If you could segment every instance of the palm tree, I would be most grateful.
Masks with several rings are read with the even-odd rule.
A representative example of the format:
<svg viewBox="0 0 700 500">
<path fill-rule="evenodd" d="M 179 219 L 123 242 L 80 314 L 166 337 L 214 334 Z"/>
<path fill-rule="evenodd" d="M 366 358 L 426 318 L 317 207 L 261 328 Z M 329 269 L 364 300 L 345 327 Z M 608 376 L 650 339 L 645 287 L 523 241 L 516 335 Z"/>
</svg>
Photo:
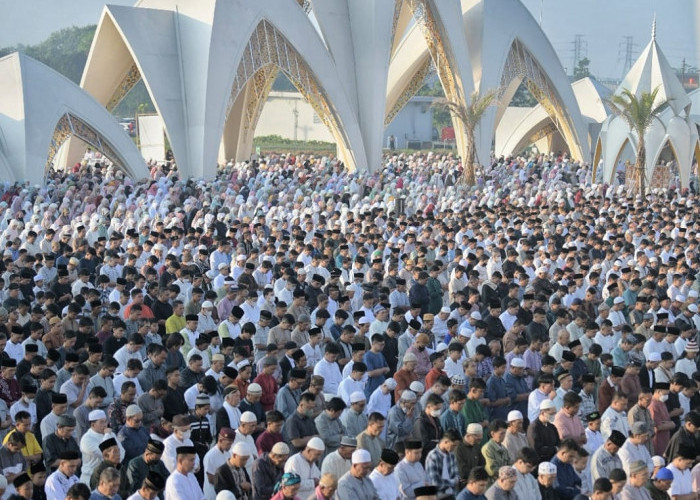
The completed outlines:
<svg viewBox="0 0 700 500">
<path fill-rule="evenodd" d="M 445 99 L 437 100 L 434 105 L 448 110 L 452 116 L 458 119 L 463 125 L 465 137 L 465 149 L 463 161 L 464 169 L 463 171 L 462 182 L 468 185 L 474 185 L 476 181 L 475 176 L 475 165 L 479 163 L 478 155 L 476 150 L 475 141 L 475 131 L 488 107 L 492 105 L 496 99 L 498 94 L 497 90 L 489 90 L 482 96 L 478 91 L 474 91 L 471 95 L 468 103 L 464 104 Z"/>
<path fill-rule="evenodd" d="M 607 102 L 613 114 L 622 118 L 637 136 L 636 159 L 633 169 L 634 174 L 633 181 L 634 191 L 644 199 L 646 192 L 646 155 L 645 134 L 662 109 L 668 103 L 668 99 L 656 104 L 655 103 L 659 88 L 658 86 L 650 92 L 643 92 L 638 96 L 628 89 L 623 89 L 621 93 L 613 95 Z"/>
</svg>

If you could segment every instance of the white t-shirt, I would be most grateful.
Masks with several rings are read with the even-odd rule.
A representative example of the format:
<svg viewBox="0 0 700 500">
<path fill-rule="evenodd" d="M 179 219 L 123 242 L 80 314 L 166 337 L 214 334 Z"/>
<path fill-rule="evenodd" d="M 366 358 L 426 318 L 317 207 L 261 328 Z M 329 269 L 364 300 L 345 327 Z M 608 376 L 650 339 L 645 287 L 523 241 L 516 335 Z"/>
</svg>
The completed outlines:
<svg viewBox="0 0 700 500">
<path fill-rule="evenodd" d="M 667 466 L 667 469 L 672 472 L 674 478 L 669 492 L 671 496 L 678 495 L 683 495 L 692 493 L 692 487 L 691 474 L 690 470 L 681 471 L 672 464 Z"/>
</svg>

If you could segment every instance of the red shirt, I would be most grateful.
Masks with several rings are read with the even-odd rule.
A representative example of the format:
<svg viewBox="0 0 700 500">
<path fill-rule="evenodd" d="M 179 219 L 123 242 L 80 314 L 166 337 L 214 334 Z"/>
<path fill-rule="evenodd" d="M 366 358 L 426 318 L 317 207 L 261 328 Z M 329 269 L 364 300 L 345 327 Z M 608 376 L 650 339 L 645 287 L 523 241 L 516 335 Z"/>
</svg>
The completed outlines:
<svg viewBox="0 0 700 500">
<path fill-rule="evenodd" d="M 259 435 L 256 441 L 256 445 L 259 456 L 266 452 L 270 452 L 275 444 L 283 441 L 282 433 L 272 433 L 266 430 Z"/>
<path fill-rule="evenodd" d="M 425 381 L 425 388 L 426 390 L 433 386 L 433 385 L 439 377 L 443 375 L 446 376 L 446 373 L 442 370 L 438 370 L 433 367 L 426 376 Z"/>
<path fill-rule="evenodd" d="M 260 402 L 265 412 L 270 411 L 274 408 L 275 401 L 278 390 L 278 386 L 276 381 L 272 375 L 267 375 L 262 373 L 254 379 L 254 382 L 259 384 L 262 389 L 262 396 Z"/>
<path fill-rule="evenodd" d="M 648 408 L 655 426 L 658 426 L 665 422 L 669 422 L 670 418 L 665 404 L 653 398 Z M 652 439 L 655 454 L 662 456 L 670 439 L 670 430 L 661 431 L 657 429 Z"/>
</svg>

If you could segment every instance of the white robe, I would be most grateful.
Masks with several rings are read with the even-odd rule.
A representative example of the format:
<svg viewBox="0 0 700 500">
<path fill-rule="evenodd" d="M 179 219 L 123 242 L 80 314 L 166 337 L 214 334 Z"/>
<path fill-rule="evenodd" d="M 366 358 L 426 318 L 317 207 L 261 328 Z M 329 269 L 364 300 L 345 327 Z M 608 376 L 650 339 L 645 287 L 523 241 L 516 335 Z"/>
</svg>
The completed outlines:
<svg viewBox="0 0 700 500">
<path fill-rule="evenodd" d="M 102 434 L 98 433 L 92 429 L 88 429 L 82 437 L 80 441 L 80 450 L 82 454 L 82 463 L 80 481 L 89 485 L 93 470 L 104 460 L 99 445 L 104 441 L 111 438 L 116 438 L 113 433 Z M 124 450 L 119 440 L 117 440 L 120 453 L 120 461 L 123 461 L 125 454 Z"/>
<path fill-rule="evenodd" d="M 284 465 L 284 472 L 293 472 L 297 474 L 301 477 L 301 486 L 296 496 L 301 499 L 306 499 L 314 493 L 315 489 L 315 480 L 320 479 L 321 473 L 315 463 L 309 463 L 301 453 L 296 454 L 291 456 Z"/>
<path fill-rule="evenodd" d="M 162 456 L 162 460 L 167 469 L 172 473 L 176 470 L 177 460 L 177 453 L 176 451 L 178 447 L 187 446 L 194 446 L 192 441 L 189 438 L 181 442 L 174 434 L 172 434 L 163 441 L 164 445 L 164 450 Z M 198 471 L 200 467 L 199 455 L 195 455 L 195 465 L 194 472 Z M 187 500 L 193 500 L 192 498 Z"/>
<path fill-rule="evenodd" d="M 396 500 L 399 496 L 399 490 L 398 481 L 394 473 L 384 476 L 375 469 L 370 473 L 369 477 L 373 484 L 380 500 Z"/>
<path fill-rule="evenodd" d="M 203 459 L 204 475 L 204 495 L 207 500 L 214 500 L 216 496 L 216 493 L 213 485 L 209 481 L 207 474 L 215 475 L 218 468 L 227 462 L 231 455 L 231 451 L 223 451 L 217 446 L 213 446 L 205 455 Z"/>
<path fill-rule="evenodd" d="M 177 471 L 173 471 L 167 480 L 164 495 L 165 500 L 205 500 L 204 495 L 193 473 L 190 473 L 186 476 Z"/>
</svg>

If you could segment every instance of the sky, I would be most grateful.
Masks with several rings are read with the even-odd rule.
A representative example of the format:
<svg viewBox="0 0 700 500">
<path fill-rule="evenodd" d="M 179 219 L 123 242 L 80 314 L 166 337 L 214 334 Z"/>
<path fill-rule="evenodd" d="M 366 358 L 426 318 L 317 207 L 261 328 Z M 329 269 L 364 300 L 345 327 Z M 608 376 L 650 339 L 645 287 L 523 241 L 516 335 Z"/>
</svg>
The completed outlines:
<svg viewBox="0 0 700 500">
<path fill-rule="evenodd" d="M 695 34 L 700 33 L 700 0 L 522 0 L 538 21 L 542 9 L 542 26 L 565 67 L 570 73 L 573 60 L 575 35 L 582 35 L 582 54 L 590 59 L 590 72 L 601 80 L 622 78 L 625 61 L 625 36 L 633 37 L 633 62 L 650 40 L 652 20 L 656 13 L 658 42 L 673 67 L 680 67 L 684 56 L 688 65 L 700 66 L 700 41 Z M 34 44 L 43 40 L 52 32 L 65 27 L 97 24 L 105 2 L 98 0 L 0 0 L 0 47 L 22 44 Z M 110 0 L 110 4 L 131 5 L 134 0 Z"/>
</svg>

